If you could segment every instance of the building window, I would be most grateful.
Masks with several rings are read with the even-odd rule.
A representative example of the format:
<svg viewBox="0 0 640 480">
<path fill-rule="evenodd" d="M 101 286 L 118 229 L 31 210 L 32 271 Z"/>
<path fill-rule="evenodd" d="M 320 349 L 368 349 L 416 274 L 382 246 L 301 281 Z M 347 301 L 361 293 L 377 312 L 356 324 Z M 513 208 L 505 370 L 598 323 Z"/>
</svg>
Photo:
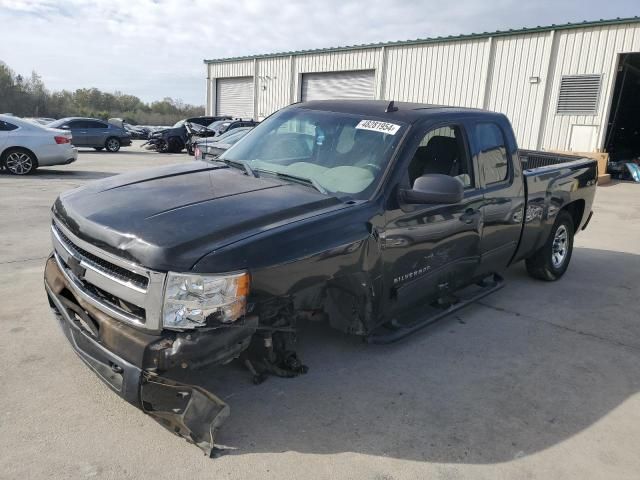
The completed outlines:
<svg viewBox="0 0 640 480">
<path fill-rule="evenodd" d="M 602 75 L 588 74 L 590 75 L 572 75 L 562 76 L 556 114 L 596 115 L 597 111 L 602 81 Z"/>
</svg>

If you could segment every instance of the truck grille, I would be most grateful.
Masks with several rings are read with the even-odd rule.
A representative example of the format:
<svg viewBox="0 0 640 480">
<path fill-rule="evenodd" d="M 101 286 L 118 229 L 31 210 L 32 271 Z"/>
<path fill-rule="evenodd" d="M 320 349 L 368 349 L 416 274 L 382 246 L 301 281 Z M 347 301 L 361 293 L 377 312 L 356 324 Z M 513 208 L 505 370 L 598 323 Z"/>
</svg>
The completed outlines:
<svg viewBox="0 0 640 480">
<path fill-rule="evenodd" d="M 118 266 L 88 252 L 75 244 L 54 224 L 53 227 L 68 248 L 69 247 L 80 258 L 93 264 L 112 276 L 120 279 L 125 282 L 129 282 L 137 286 L 142 289 L 146 289 L 150 280 L 145 277 Z"/>
<path fill-rule="evenodd" d="M 77 237 L 54 219 L 51 228 L 55 257 L 58 265 L 68 281 L 74 294 L 110 316 L 127 323 L 147 329 L 159 330 L 161 325 L 160 316 L 165 275 L 164 273 L 147 269 L 104 251 Z"/>
</svg>

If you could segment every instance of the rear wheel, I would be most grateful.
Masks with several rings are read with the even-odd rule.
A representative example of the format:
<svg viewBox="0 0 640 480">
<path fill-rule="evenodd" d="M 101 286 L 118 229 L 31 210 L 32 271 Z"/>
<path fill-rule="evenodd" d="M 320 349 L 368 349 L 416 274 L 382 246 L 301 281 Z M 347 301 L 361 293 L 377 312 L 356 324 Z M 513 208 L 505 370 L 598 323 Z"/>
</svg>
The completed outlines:
<svg viewBox="0 0 640 480">
<path fill-rule="evenodd" d="M 544 246 L 526 260 L 526 265 L 529 275 L 535 278 L 548 281 L 554 281 L 560 278 L 566 272 L 572 255 L 574 235 L 574 228 L 573 217 L 566 211 L 564 210 L 559 212 L 553 227 L 547 240 Z"/>
<path fill-rule="evenodd" d="M 105 143 L 105 148 L 110 152 L 114 153 L 119 151 L 121 144 L 119 139 L 115 137 L 109 137 Z"/>
<path fill-rule="evenodd" d="M 26 175 L 32 173 L 37 167 L 37 161 L 34 155 L 29 151 L 22 149 L 11 149 L 6 152 L 1 162 L 9 173 L 15 175 Z"/>
<path fill-rule="evenodd" d="M 172 137 L 168 139 L 168 152 L 173 153 L 177 153 L 181 152 L 184 147 L 183 143 L 180 139 L 175 137 Z"/>
</svg>

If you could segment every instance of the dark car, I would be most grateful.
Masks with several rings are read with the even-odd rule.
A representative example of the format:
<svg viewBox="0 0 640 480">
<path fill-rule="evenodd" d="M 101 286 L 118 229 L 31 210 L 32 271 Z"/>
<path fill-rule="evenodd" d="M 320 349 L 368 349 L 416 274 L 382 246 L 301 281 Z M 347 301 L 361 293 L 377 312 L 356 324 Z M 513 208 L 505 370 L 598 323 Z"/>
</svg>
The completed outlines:
<svg viewBox="0 0 640 480">
<path fill-rule="evenodd" d="M 259 121 L 249 120 L 236 119 L 231 121 L 225 120 L 217 121 L 207 126 L 208 130 L 214 133 L 213 137 L 214 136 L 220 135 L 234 129 L 244 127 L 254 127 L 258 125 Z"/>
<path fill-rule="evenodd" d="M 148 127 L 137 126 L 131 125 L 127 123 L 123 123 L 123 128 L 130 134 L 133 139 L 144 140 L 148 139 L 149 135 L 151 131 Z"/>
<path fill-rule="evenodd" d="M 182 163 L 103 179 L 59 196 L 52 208 L 53 253 L 45 263 L 45 286 L 49 303 L 73 349 L 114 391 L 208 453 L 214 452 L 214 436 L 230 409 L 223 401 L 200 386 L 185 384 L 191 370 L 222 365 L 240 357 L 257 384 L 270 374 L 291 378 L 308 370 L 294 351 L 298 319 L 315 318 L 342 332 L 378 344 L 397 340 L 503 287 L 502 271 L 523 260 L 531 277 L 548 281 L 559 280 L 571 264 L 574 235 L 588 226 L 598 178 L 596 160 L 519 150 L 507 116 L 489 111 L 408 103 L 335 100 L 294 104 L 270 116 L 215 161 Z"/>
<path fill-rule="evenodd" d="M 194 146 L 194 154 L 197 160 L 205 160 L 217 157 L 236 143 L 252 130 L 255 127 L 240 127 L 228 131 L 218 136 L 198 139 Z"/>
<path fill-rule="evenodd" d="M 77 147 L 91 147 L 98 151 L 104 149 L 110 152 L 116 152 L 120 150 L 121 146 L 127 146 L 131 145 L 132 141 L 131 135 L 123 128 L 99 119 L 75 117 L 67 117 L 47 124 L 48 127 L 62 129 L 71 131 L 73 145 Z"/>
<path fill-rule="evenodd" d="M 231 120 L 231 117 L 225 116 L 201 116 L 199 117 L 193 117 L 181 120 L 177 122 L 171 128 L 158 130 L 151 133 L 147 142 L 142 146 L 149 145 L 157 151 L 163 153 L 177 153 L 183 150 L 187 145 L 189 138 L 188 131 L 186 127 L 187 123 L 205 126 L 220 120 Z"/>
</svg>

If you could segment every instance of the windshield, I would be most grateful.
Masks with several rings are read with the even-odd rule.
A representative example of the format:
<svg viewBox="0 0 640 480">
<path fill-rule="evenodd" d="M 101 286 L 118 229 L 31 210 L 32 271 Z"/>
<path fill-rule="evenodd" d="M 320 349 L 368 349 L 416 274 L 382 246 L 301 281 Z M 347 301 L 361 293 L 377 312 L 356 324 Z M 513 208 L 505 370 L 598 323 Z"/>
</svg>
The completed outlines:
<svg viewBox="0 0 640 480">
<path fill-rule="evenodd" d="M 296 108 L 290 108 L 274 114 L 250 132 L 239 142 L 218 158 L 222 160 L 246 162 L 253 171 L 280 174 L 310 180 L 332 194 L 362 199 L 369 197 L 379 181 L 406 128 L 405 124 L 384 122 L 367 116 Z"/>
<path fill-rule="evenodd" d="M 220 135 L 220 138 L 216 137 L 220 143 L 230 143 L 246 135 L 250 129 L 235 129 Z"/>
<path fill-rule="evenodd" d="M 181 127 L 185 122 L 184 118 L 183 120 L 181 120 L 175 123 L 172 128 Z"/>
<path fill-rule="evenodd" d="M 216 132 L 221 130 L 227 127 L 232 123 L 228 121 L 217 121 L 219 122 L 214 122 L 207 127 L 209 129 Z"/>
<path fill-rule="evenodd" d="M 61 126 L 68 122 L 69 119 L 64 118 L 62 119 L 56 120 L 47 124 L 48 127 L 52 128 L 56 128 Z"/>
<path fill-rule="evenodd" d="M 229 137 L 235 135 L 241 131 L 244 131 L 250 129 L 246 127 L 243 128 L 240 128 L 229 130 L 226 132 L 216 136 L 209 139 L 209 141 L 214 141 L 216 142 L 224 140 Z"/>
</svg>

